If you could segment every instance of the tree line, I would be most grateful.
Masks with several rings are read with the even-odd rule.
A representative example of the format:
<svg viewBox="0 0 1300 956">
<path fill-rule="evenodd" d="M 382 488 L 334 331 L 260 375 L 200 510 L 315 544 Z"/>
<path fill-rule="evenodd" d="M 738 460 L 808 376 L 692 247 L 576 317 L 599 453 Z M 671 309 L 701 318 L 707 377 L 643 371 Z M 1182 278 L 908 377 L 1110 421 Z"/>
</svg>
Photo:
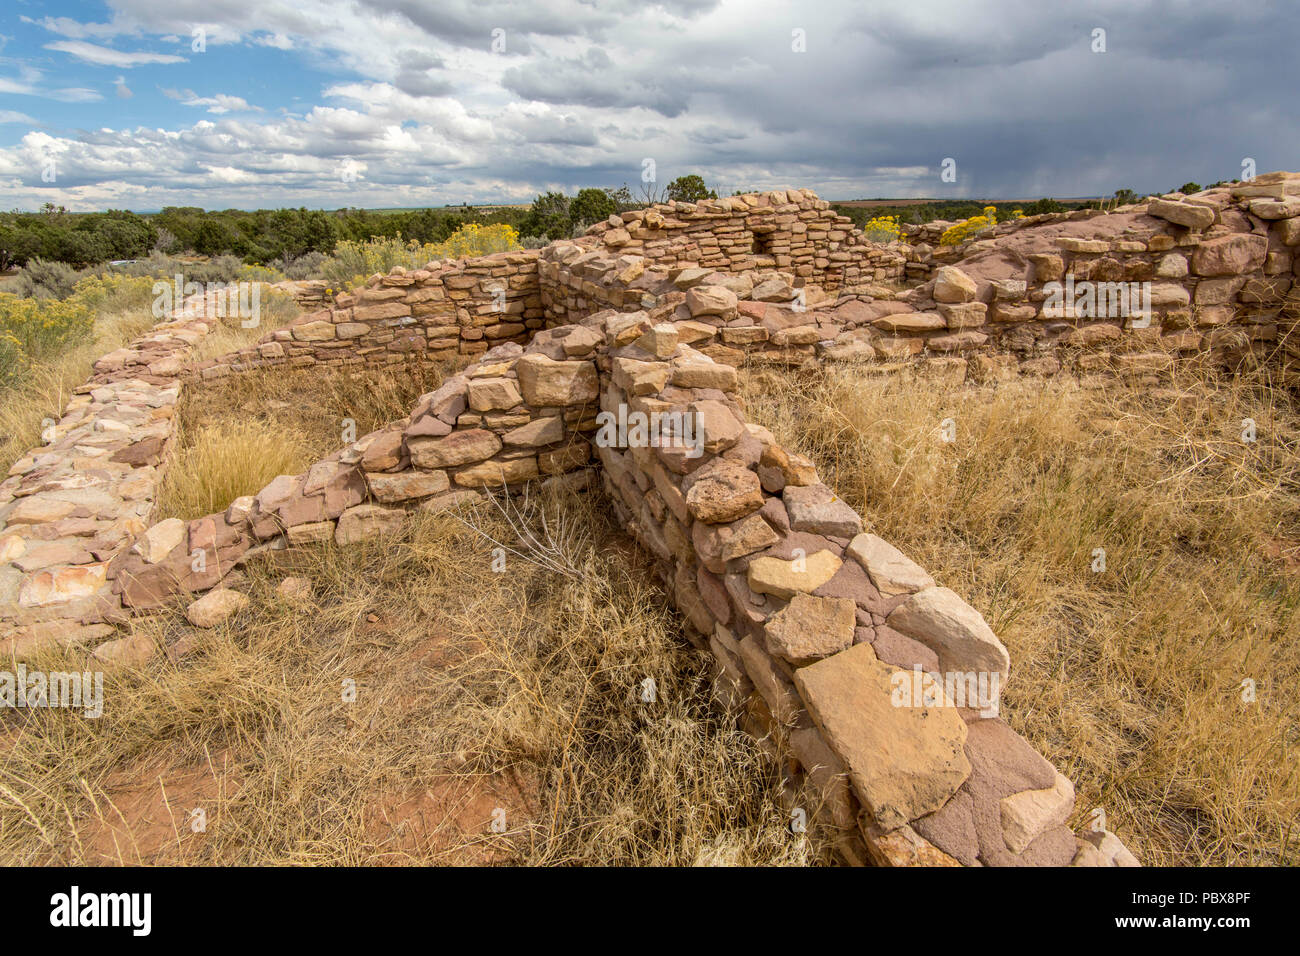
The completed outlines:
<svg viewBox="0 0 1300 956">
<path fill-rule="evenodd" d="M 167 207 L 157 213 L 139 213 L 123 210 L 79 214 L 48 202 L 37 212 L 0 213 L 0 270 L 24 265 L 33 260 L 61 262 L 80 269 L 108 261 L 145 258 L 152 252 L 237 256 L 250 264 L 279 264 L 313 252 L 329 255 L 339 241 L 400 237 L 425 243 L 442 243 L 464 225 L 512 225 L 523 237 L 540 242 L 565 238 L 611 215 L 663 199 L 690 201 L 717 197 L 698 174 L 678 177 L 659 194 L 652 187 L 635 197 L 626 185 L 616 189 L 584 188 L 573 197 L 552 190 L 538 196 L 530 207 L 448 207 L 385 211 L 350 208 L 327 211 L 302 208 L 215 211 L 194 207 Z"/>
</svg>

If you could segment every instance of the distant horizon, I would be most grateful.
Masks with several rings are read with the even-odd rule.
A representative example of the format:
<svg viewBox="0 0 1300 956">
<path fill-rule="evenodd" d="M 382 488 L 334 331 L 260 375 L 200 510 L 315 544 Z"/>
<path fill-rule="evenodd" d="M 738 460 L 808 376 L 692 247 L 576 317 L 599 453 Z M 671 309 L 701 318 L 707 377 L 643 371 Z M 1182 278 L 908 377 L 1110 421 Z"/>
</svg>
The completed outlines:
<svg viewBox="0 0 1300 956">
<path fill-rule="evenodd" d="M 473 202 L 408 206 L 315 206 L 304 204 L 290 204 L 274 206 L 249 206 L 206 207 L 188 206 L 184 208 L 197 208 L 206 213 L 231 211 L 250 212 L 280 209 L 293 209 L 304 208 L 310 211 L 333 212 L 350 209 L 372 212 L 402 212 L 428 209 L 439 210 L 453 210 L 466 206 L 479 209 L 529 207 L 534 200 L 491 203 L 477 203 Z M 1064 203 L 1108 200 L 1114 196 L 1089 196 L 1067 197 L 1054 196 L 1001 198 L 983 196 L 973 197 L 878 197 L 847 199 L 829 199 L 821 195 L 820 198 L 834 205 L 857 202 L 904 203 L 947 203 L 970 202 L 1006 203 L 1019 202 L 1032 203 L 1042 198 Z M 164 209 L 142 209 L 106 206 L 98 209 L 66 209 L 67 214 L 88 215 L 115 209 L 143 216 L 160 215 Z M 9 214 L 40 214 L 41 209 L 10 209 L 0 211 Z M 753 192 L 764 192 L 772 190 L 756 190 Z"/>
</svg>

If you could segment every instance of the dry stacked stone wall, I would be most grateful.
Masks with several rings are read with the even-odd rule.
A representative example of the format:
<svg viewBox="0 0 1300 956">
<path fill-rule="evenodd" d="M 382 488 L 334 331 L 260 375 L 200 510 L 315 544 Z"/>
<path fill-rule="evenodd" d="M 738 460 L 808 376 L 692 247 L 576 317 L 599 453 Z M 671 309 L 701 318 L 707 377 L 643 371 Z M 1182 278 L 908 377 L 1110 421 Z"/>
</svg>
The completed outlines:
<svg viewBox="0 0 1300 956">
<path fill-rule="evenodd" d="M 133 342 L 102 357 L 95 364 L 89 381 L 75 390 L 58 422 L 46 427 L 43 444 L 13 464 L 0 487 L 0 656 L 21 658 L 49 644 L 77 645 L 104 639 L 115 632 L 106 622 L 121 616 L 108 576 L 109 561 L 143 534 L 151 521 L 155 496 L 174 431 L 181 374 L 194 348 L 217 324 L 215 303 L 196 295 L 186 300 L 164 321 Z"/>
<path fill-rule="evenodd" d="M 652 265 L 667 268 L 697 267 L 709 270 L 744 272 L 767 269 L 788 271 L 801 280 L 815 281 L 832 292 L 903 278 L 906 258 L 899 250 L 869 242 L 847 217 L 840 216 L 810 190 L 791 189 L 689 203 L 675 201 L 615 215 L 587 231 L 603 249 L 616 254 L 638 256 Z"/>
<path fill-rule="evenodd" d="M 363 288 L 336 296 L 332 306 L 306 314 L 284 328 L 273 331 L 256 344 L 232 354 L 197 364 L 191 371 L 205 381 L 248 370 L 284 365 L 291 367 L 353 367 L 395 365 L 411 360 L 436 361 L 479 355 L 500 342 L 524 343 L 544 322 L 537 278 L 537 251 L 503 252 L 475 259 L 432 263 L 420 270 L 395 269 L 391 274 L 372 276 Z"/>
<path fill-rule="evenodd" d="M 872 246 L 803 190 L 659 207 L 617 217 L 573 242 L 382 275 L 237 354 L 194 365 L 188 357 L 213 323 L 185 311 L 99 362 L 44 446 L 16 463 L 0 487 L 0 638 L 5 655 L 21 659 L 51 644 L 96 644 L 127 614 L 205 590 L 210 611 L 242 600 L 220 584 L 237 565 L 262 552 L 329 539 L 343 545 L 397 526 L 410 510 L 453 508 L 469 496 L 543 480 L 586 487 L 597 473 L 624 525 L 654 556 L 695 641 L 717 659 L 717 693 L 761 739 L 783 735 L 822 798 L 812 811 L 832 828 L 846 860 L 884 864 L 1129 865 L 1136 863 L 1112 833 L 1070 833 L 1073 787 L 987 706 L 957 706 L 950 674 L 1010 678 L 1008 654 L 978 612 L 869 530 L 803 459 L 746 419 L 736 396 L 736 366 L 748 361 L 803 365 L 838 359 L 938 369 L 956 381 L 1022 374 L 1108 371 L 1153 378 L 1180 356 L 1206 356 L 1227 367 L 1271 360 L 1293 375 L 1300 175 L 1268 174 L 1252 183 L 1163 198 L 1110 215 L 1062 216 L 1011 226 L 953 252 Z M 370 367 L 413 358 L 475 360 L 416 405 L 409 416 L 203 519 L 151 521 L 180 387 L 268 365 Z M 1121 317 L 1056 313 L 1052 283 L 1150 283 L 1150 314 Z M 669 423 L 652 442 L 630 422 L 638 414 Z M 920 704 L 900 705 L 894 695 L 901 679 L 914 680 Z M 94 646 L 96 656 L 115 660 L 122 638 Z M 904 291 L 895 284 L 905 265 L 922 283 Z"/>
</svg>

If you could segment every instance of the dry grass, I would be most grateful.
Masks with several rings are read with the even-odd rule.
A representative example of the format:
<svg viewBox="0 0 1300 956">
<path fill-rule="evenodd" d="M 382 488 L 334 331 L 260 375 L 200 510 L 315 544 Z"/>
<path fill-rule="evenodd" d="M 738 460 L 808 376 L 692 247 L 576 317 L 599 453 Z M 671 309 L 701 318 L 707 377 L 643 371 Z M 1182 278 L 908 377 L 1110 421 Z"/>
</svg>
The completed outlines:
<svg viewBox="0 0 1300 956">
<path fill-rule="evenodd" d="M 294 430 L 251 421 L 217 421 L 205 427 L 186 429 L 181 438 L 180 449 L 168 466 L 158 496 L 154 519 L 180 517 L 188 520 L 223 510 L 237 497 L 255 494 L 278 475 L 299 473 L 315 459 L 300 433 Z"/>
<path fill-rule="evenodd" d="M 606 519 L 601 500 L 569 496 L 529 507 L 530 528 L 542 535 L 538 507 L 588 529 L 557 543 L 581 574 L 561 575 L 522 558 L 509 557 L 507 574 L 492 572 L 492 545 L 474 527 L 502 540 L 510 530 L 494 509 L 416 517 L 402 535 L 343 550 L 328 546 L 285 554 L 283 567 L 255 566 L 242 586 L 253 602 L 236 620 L 212 632 L 195 632 L 175 610 L 133 624 L 134 630 L 169 650 L 139 670 L 114 670 L 105 677 L 105 715 L 96 721 L 58 710 L 6 711 L 0 718 L 0 863 L 374 864 L 444 863 L 597 864 L 804 864 L 828 861 L 824 840 L 788 832 L 777 765 L 709 699 L 708 658 L 682 641 L 677 618 L 640 557 Z M 310 605 L 296 608 L 277 595 L 272 585 L 281 572 L 305 574 L 316 582 Z M 643 702 L 638 691 L 647 676 L 658 685 L 655 703 Z M 191 810 L 206 810 L 206 833 L 190 831 Z M 505 833 L 490 830 L 496 809 L 504 810 Z M 77 665 L 53 657 L 41 663 L 48 669 Z M 357 687 L 355 703 L 343 700 L 347 680 Z"/>
<path fill-rule="evenodd" d="M 94 338 L 61 353 L 53 360 L 37 363 L 20 384 L 0 392 L 0 465 L 5 470 L 28 451 L 39 444 L 43 419 L 59 420 L 75 388 L 87 381 L 95 361 L 147 331 L 156 322 L 149 311 L 136 309 L 128 312 L 102 315 L 96 318 Z"/>
<path fill-rule="evenodd" d="M 408 414 L 419 395 L 436 388 L 449 368 L 415 363 L 393 369 L 359 371 L 271 368 L 195 385 L 183 390 L 178 413 L 177 450 L 160 487 L 156 519 L 171 517 L 194 518 L 223 509 L 237 496 L 256 493 L 278 474 L 296 474 L 344 445 L 348 421 L 356 438 Z"/>
<path fill-rule="evenodd" d="M 43 419 L 59 420 L 75 388 L 89 379 L 95 360 L 144 334 L 157 322 L 148 304 L 114 311 L 115 300 L 110 299 L 96 316 L 94 337 L 50 360 L 37 363 L 21 384 L 0 393 L 0 465 L 5 470 L 25 453 L 39 444 Z M 248 345 L 274 329 L 288 323 L 301 312 L 291 296 L 263 287 L 262 321 L 257 329 L 243 330 L 236 318 L 224 323 L 207 336 L 195 353 L 200 357 L 214 357 Z"/>
<path fill-rule="evenodd" d="M 199 361 L 219 357 L 254 344 L 273 331 L 288 324 L 300 315 L 301 311 L 293 297 L 287 293 L 264 285 L 260 291 L 259 325 L 252 328 L 244 328 L 240 316 L 224 317 L 195 348 L 192 360 Z"/>
<path fill-rule="evenodd" d="M 1166 390 L 1131 391 L 1112 381 L 1089 389 L 1064 378 L 1041 383 L 1023 380 L 996 388 L 949 388 L 930 381 L 849 367 L 816 374 L 751 370 L 745 385 L 751 417 L 818 462 L 823 478 L 863 514 L 870 526 L 980 608 L 1011 652 L 1012 678 L 1004 697 L 1008 720 L 1075 781 L 1079 796 L 1073 825 L 1085 824 L 1096 806 L 1146 864 L 1225 865 L 1300 863 L 1300 835 L 1291 832 L 1300 808 L 1300 712 L 1294 690 L 1300 683 L 1300 421 L 1293 399 L 1259 373 L 1230 381 L 1187 367 Z M 1257 685 L 1257 703 L 1243 703 L 1242 683 L 1249 678 Z M 1240 438 L 1247 417 L 1257 424 L 1257 442 Z M 1096 548 L 1106 549 L 1104 573 L 1091 571 Z M 941 424 L 952 418 L 957 440 L 942 441 Z"/>
</svg>

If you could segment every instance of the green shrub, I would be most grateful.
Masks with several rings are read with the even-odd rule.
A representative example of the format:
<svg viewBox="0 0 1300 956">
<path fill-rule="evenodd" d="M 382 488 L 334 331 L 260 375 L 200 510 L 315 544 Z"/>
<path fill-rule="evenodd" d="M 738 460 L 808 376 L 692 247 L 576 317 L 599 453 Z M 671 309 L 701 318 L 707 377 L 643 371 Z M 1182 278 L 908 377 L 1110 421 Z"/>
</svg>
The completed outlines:
<svg viewBox="0 0 1300 956">
<path fill-rule="evenodd" d="M 324 253 L 312 251 L 296 257 L 286 257 L 281 268 L 286 278 L 292 280 L 306 280 L 320 277 L 320 273 L 324 263 L 329 259 Z"/>
<path fill-rule="evenodd" d="M 64 299 L 71 295 L 79 276 L 77 271 L 64 262 L 34 258 L 19 272 L 15 280 L 15 286 L 18 295 L 25 297 L 40 298 Z"/>
</svg>

